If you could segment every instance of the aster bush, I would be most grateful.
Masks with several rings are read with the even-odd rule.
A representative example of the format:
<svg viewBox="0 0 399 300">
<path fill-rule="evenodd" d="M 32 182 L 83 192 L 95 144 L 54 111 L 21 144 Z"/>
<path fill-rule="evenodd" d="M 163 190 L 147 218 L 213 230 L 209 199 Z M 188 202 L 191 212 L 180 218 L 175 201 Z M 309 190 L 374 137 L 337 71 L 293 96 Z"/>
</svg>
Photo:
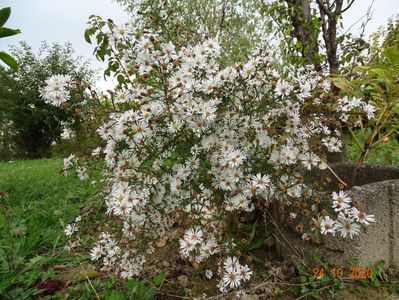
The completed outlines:
<svg viewBox="0 0 399 300">
<path fill-rule="evenodd" d="M 318 191 L 305 178 L 310 170 L 327 168 L 325 157 L 327 152 L 339 152 L 342 147 L 340 131 L 334 129 L 343 108 L 337 109 L 329 81 L 321 74 L 310 69 L 282 67 L 267 54 L 255 49 L 249 61 L 224 68 L 220 64 L 221 49 L 216 39 L 207 39 L 196 45 L 176 46 L 156 30 L 136 31 L 128 25 L 118 27 L 112 22 L 93 17 L 87 38 L 95 37 L 98 44 L 96 52 L 100 58 L 108 57 L 108 72 L 118 77 L 119 85 L 108 95 L 114 106 L 106 121 L 97 129 L 103 143 L 93 151 L 93 159 L 99 159 L 105 179 L 105 205 L 109 222 L 107 231 L 99 233 L 98 242 L 92 247 L 91 258 L 102 266 L 102 270 L 129 279 L 140 275 L 146 262 L 146 257 L 157 251 L 156 243 L 178 241 L 178 250 L 182 258 L 196 265 L 214 259 L 218 261 L 214 270 L 203 270 L 206 278 L 216 276 L 220 279 L 218 287 L 222 292 L 238 287 L 252 276 L 251 267 L 238 250 L 237 242 L 228 233 L 233 228 L 239 229 L 252 214 L 259 214 L 267 220 L 267 209 L 270 205 L 286 207 L 291 219 L 307 216 L 309 226 L 303 230 L 303 240 L 309 240 L 315 235 L 329 234 L 352 238 L 359 234 L 361 228 L 374 221 L 374 217 L 356 209 L 344 191 L 334 192 L 332 196 Z M 68 103 L 67 82 L 53 77 L 42 90 L 44 100 L 53 104 Z M 69 250 L 78 245 L 79 219 L 66 228 L 66 234 L 70 237 Z M 74 155 L 65 160 L 65 173 L 76 167 L 80 178 L 84 179 L 88 176 Z M 310 201 L 314 204 L 305 214 L 302 206 Z M 361 114 L 370 112 L 366 106 L 357 105 Z"/>
</svg>

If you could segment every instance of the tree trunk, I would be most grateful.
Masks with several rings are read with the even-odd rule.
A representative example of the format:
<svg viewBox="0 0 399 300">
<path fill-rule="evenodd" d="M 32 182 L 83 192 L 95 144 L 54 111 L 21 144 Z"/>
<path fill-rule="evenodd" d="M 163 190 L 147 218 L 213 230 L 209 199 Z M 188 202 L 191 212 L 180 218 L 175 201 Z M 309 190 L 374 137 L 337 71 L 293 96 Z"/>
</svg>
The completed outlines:
<svg viewBox="0 0 399 300">
<path fill-rule="evenodd" d="M 292 33 L 294 37 L 296 37 L 302 46 L 302 54 L 306 61 L 308 65 L 313 65 L 316 70 L 320 72 L 321 68 L 319 53 L 318 36 L 318 31 L 314 32 L 312 25 L 312 17 L 310 5 L 309 0 L 286 0 L 291 13 L 291 22 L 295 30 Z"/>
</svg>

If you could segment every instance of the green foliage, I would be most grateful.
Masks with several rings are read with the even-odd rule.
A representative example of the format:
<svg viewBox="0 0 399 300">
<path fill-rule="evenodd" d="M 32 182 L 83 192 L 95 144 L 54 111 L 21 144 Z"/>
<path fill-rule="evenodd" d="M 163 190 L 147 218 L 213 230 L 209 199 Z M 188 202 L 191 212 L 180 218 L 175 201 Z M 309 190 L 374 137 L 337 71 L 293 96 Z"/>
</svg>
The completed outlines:
<svg viewBox="0 0 399 300">
<path fill-rule="evenodd" d="M 360 127 L 356 129 L 362 137 L 362 141 L 358 139 L 353 128 L 348 128 L 355 143 L 361 152 L 358 161 L 358 166 L 362 164 L 371 151 L 388 140 L 397 138 L 399 134 L 399 88 L 398 84 L 399 72 L 399 49 L 393 46 L 388 48 L 382 48 L 373 58 L 368 65 L 356 67 L 355 70 L 357 74 L 350 84 L 341 77 L 340 80 L 348 85 L 348 89 L 344 90 L 348 95 L 363 99 L 369 104 L 371 104 L 376 110 L 374 119 L 366 116 L 358 120 Z M 336 85 L 337 78 L 334 82 Z"/>
<path fill-rule="evenodd" d="M 399 165 L 399 142 L 395 139 L 389 139 L 377 145 L 370 150 L 364 162 L 367 163 L 380 164 L 384 164 Z M 354 141 L 354 139 L 350 136 L 346 136 L 345 143 L 347 146 L 346 150 L 347 158 L 352 161 L 357 161 L 361 155 L 361 151 Z M 354 131 L 356 138 L 360 143 L 360 144 L 364 144 L 365 140 L 365 135 L 363 131 Z M 369 135 L 370 131 L 366 131 L 366 135 Z"/>
<path fill-rule="evenodd" d="M 299 284 L 291 289 L 294 294 L 303 298 L 308 296 L 314 299 L 326 299 L 326 294 L 329 293 L 333 299 L 340 299 L 345 296 L 341 292 L 344 288 L 351 287 L 352 290 L 361 287 L 365 287 L 369 289 L 364 292 L 370 291 L 371 288 L 375 288 L 381 290 L 375 293 L 378 294 L 387 288 L 392 291 L 389 293 L 395 293 L 396 284 L 392 282 L 384 272 L 385 266 L 385 261 L 379 261 L 375 266 L 370 266 L 371 270 L 371 274 L 370 278 L 364 279 L 358 278 L 351 276 L 351 268 L 359 269 L 357 260 L 355 259 L 348 260 L 344 266 L 338 266 L 325 262 L 319 253 L 315 253 L 311 260 L 311 265 L 315 266 L 312 270 L 308 265 L 301 264 L 296 267 L 299 273 Z M 336 272 L 339 267 L 342 271 L 342 273 Z"/>
<path fill-rule="evenodd" d="M 115 290 L 116 289 L 110 290 L 105 290 L 104 295 L 105 300 L 148 300 L 155 299 L 156 294 L 157 290 L 163 283 L 165 279 L 165 274 L 161 273 L 154 277 L 153 281 L 142 280 L 132 279 L 129 280 L 124 283 L 124 287 L 127 291 Z"/>
<path fill-rule="evenodd" d="M 334 298 L 336 293 L 344 288 L 344 283 L 343 279 L 334 277 L 330 270 L 334 268 L 327 263 L 322 260 L 320 254 L 316 253 L 313 255 L 312 264 L 316 265 L 318 270 L 324 270 L 315 274 L 315 270 L 313 270 L 306 265 L 301 264 L 296 267 L 299 273 L 299 277 L 298 277 L 300 285 L 294 286 L 291 290 L 294 294 L 303 297 L 308 296 L 314 299 L 323 299 L 321 292 L 326 289 L 327 289 Z M 322 275 L 319 277 L 314 275 Z"/>
<path fill-rule="evenodd" d="M 0 10 L 0 27 L 3 27 L 9 18 L 11 13 L 11 8 L 9 7 L 7 7 Z"/>
<path fill-rule="evenodd" d="M 137 28 L 141 28 L 143 31 L 147 28 L 158 28 L 167 40 L 171 41 L 176 45 L 185 45 L 195 43 L 202 40 L 206 37 L 218 38 L 222 48 L 222 65 L 231 65 L 237 62 L 245 60 L 250 56 L 250 52 L 252 48 L 258 46 L 262 48 L 267 48 L 266 38 L 268 31 L 265 20 L 268 16 L 259 14 L 259 10 L 263 5 L 260 1 L 246 0 L 232 0 L 228 1 L 222 0 L 174 0 L 170 1 L 154 0 L 144 0 L 138 9 L 132 0 L 118 0 L 116 1 L 125 6 L 126 10 L 130 13 Z M 86 41 L 91 42 L 90 34 L 91 28 L 85 34 Z"/>
<path fill-rule="evenodd" d="M 7 7 L 0 10 L 0 38 L 2 38 L 12 36 L 18 34 L 21 32 L 19 29 L 12 29 L 4 27 L 5 24 L 9 18 L 11 13 L 11 11 L 10 7 Z M 0 60 L 1 60 L 12 69 L 17 70 L 18 66 L 18 65 L 15 59 L 7 53 L 2 51 L 0 51 Z"/>
<path fill-rule="evenodd" d="M 95 196 L 97 190 L 87 181 L 82 181 L 72 177 L 64 178 L 59 173 L 63 162 L 59 159 L 50 159 L 48 160 L 22 161 L 6 163 L 0 163 L 0 293 L 0 299 L 31 299 L 38 291 L 36 286 L 50 278 L 56 278 L 54 266 L 62 264 L 67 266 L 76 263 L 74 257 L 67 257 L 63 249 L 65 242 L 63 225 L 72 221 L 79 212 L 80 208 L 88 205 L 88 200 Z"/>
<path fill-rule="evenodd" d="M 39 51 L 40 55 L 36 55 L 28 45 L 22 42 L 18 47 L 13 47 L 12 52 L 20 67 L 17 71 L 7 70 L 0 68 L 0 127 L 3 133 L 0 142 L 0 152 L 4 153 L 0 159 L 10 159 L 14 153 L 16 157 L 42 157 L 49 154 L 50 145 L 55 141 L 59 142 L 65 124 L 72 124 L 77 129 L 83 127 L 78 111 L 69 111 L 47 104 L 40 98 L 39 85 L 53 74 L 70 74 L 79 81 L 89 81 L 93 73 L 88 67 L 88 62 L 82 63 L 79 57 L 74 57 L 74 51 L 70 43 L 63 46 L 56 44 L 49 46 L 44 42 Z"/>
<path fill-rule="evenodd" d="M 18 68 L 18 64 L 17 63 L 13 57 L 7 53 L 2 51 L 0 51 L 0 59 L 10 67 L 15 70 Z"/>
</svg>

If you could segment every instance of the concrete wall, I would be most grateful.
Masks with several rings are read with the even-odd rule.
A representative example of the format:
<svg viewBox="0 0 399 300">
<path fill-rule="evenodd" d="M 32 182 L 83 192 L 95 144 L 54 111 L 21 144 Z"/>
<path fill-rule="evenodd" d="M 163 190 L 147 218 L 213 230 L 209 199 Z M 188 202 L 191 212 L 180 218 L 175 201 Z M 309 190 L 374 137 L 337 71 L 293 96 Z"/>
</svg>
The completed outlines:
<svg viewBox="0 0 399 300">
<path fill-rule="evenodd" d="M 280 226 L 281 233 L 277 235 L 277 248 L 280 255 L 284 258 L 292 258 L 294 261 L 301 257 L 306 260 L 310 258 L 312 253 L 317 252 L 321 252 L 325 261 L 328 261 L 337 266 L 346 266 L 348 259 L 356 258 L 360 267 L 372 267 L 381 260 L 385 260 L 385 265 L 392 267 L 399 267 L 399 179 L 371 183 L 360 186 L 356 186 L 348 191 L 353 201 L 355 201 L 369 214 L 374 214 L 377 222 L 369 226 L 368 234 L 363 232 L 355 239 L 335 237 L 327 236 L 323 243 L 319 242 L 304 242 L 289 226 Z M 371 181 L 379 178 L 368 177 L 364 175 L 363 180 Z"/>
</svg>

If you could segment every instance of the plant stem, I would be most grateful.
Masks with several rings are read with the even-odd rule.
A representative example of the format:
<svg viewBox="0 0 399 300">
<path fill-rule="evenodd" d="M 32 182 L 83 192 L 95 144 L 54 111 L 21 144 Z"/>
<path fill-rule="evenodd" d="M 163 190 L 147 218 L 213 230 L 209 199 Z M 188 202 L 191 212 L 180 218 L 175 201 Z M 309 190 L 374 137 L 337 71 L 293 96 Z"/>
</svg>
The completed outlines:
<svg viewBox="0 0 399 300">
<path fill-rule="evenodd" d="M 362 151 L 363 153 L 364 149 L 361 145 L 359 141 L 353 131 L 349 126 L 348 128 L 350 133 L 356 144 L 360 150 L 361 151 Z"/>
</svg>

